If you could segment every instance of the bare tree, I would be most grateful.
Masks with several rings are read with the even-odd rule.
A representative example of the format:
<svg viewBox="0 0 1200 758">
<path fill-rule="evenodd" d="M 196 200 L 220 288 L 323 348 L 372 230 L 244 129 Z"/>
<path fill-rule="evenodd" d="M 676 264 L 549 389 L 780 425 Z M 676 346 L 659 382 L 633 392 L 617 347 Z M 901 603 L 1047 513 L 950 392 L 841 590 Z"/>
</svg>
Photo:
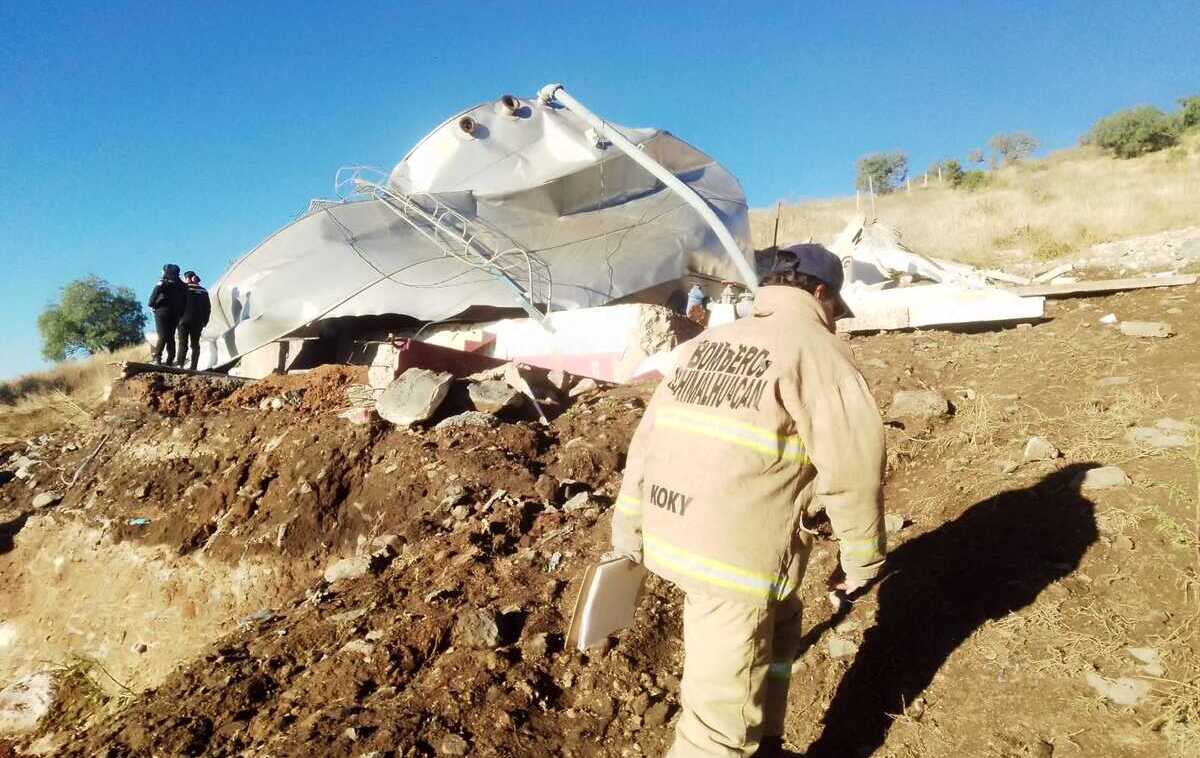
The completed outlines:
<svg viewBox="0 0 1200 758">
<path fill-rule="evenodd" d="M 992 160 L 993 166 L 999 164 L 1008 165 L 1016 163 L 1029 156 L 1041 144 L 1033 136 L 1025 132 L 1001 133 L 993 136 L 989 142 L 989 146 L 992 151 Z"/>
</svg>

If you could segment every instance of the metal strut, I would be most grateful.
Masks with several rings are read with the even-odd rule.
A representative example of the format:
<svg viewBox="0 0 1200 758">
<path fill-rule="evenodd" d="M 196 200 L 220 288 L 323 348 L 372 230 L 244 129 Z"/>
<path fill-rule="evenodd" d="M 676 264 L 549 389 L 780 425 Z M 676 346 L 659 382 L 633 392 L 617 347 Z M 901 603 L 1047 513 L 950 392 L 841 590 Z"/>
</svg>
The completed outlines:
<svg viewBox="0 0 1200 758">
<path fill-rule="evenodd" d="M 504 282 L 513 292 L 515 299 L 525 312 L 549 332 L 554 331 L 547 317 L 551 311 L 553 283 L 549 265 L 498 231 L 475 219 L 469 218 L 430 193 L 398 193 L 382 182 L 370 180 L 362 175 L 364 171 L 376 171 L 365 167 L 349 167 L 340 171 L 336 183 L 339 189 L 352 182 L 354 192 L 378 200 L 444 253 L 471 267 L 485 272 Z M 340 176 L 347 171 L 351 173 L 347 179 Z M 538 302 L 545 304 L 539 311 Z"/>
</svg>

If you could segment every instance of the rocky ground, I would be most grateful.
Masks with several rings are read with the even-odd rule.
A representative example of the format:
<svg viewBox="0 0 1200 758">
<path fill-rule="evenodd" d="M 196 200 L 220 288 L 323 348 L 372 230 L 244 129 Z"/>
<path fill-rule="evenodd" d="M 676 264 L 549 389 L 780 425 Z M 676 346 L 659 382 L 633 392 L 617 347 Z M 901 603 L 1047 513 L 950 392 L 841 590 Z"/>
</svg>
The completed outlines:
<svg viewBox="0 0 1200 758">
<path fill-rule="evenodd" d="M 635 626 L 587 655 L 562 649 L 581 571 L 607 547 L 608 520 L 628 441 L 651 387 L 601 389 L 548 404 L 549 426 L 522 410 L 437 429 L 435 421 L 466 406 L 459 384 L 432 422 L 402 430 L 376 417 L 340 418 L 355 372 L 328 369 L 251 385 L 152 375 L 126 380 L 96 423 L 67 434 L 0 442 L 0 684 L 0 718 L 33 671 L 51 670 L 57 696 L 33 732 L 0 739 L 0 756 L 17 749 L 67 756 L 500 755 L 659 756 L 669 743 L 682 667 L 678 592 L 652 580 Z M 836 614 L 822 590 L 836 558 L 833 542 L 820 543 L 805 587 L 807 646 L 794 667 L 788 748 L 808 756 L 1186 756 L 1200 748 L 1200 600 L 1197 430 L 1200 290 L 1188 287 L 1048 303 L 1048 319 L 1036 325 L 974 333 L 927 331 L 854 337 L 850 343 L 888 419 L 890 563 L 881 582 Z M 1171 338 L 1138 338 L 1102 322 L 1110 312 L 1120 321 L 1169 321 Z"/>
</svg>

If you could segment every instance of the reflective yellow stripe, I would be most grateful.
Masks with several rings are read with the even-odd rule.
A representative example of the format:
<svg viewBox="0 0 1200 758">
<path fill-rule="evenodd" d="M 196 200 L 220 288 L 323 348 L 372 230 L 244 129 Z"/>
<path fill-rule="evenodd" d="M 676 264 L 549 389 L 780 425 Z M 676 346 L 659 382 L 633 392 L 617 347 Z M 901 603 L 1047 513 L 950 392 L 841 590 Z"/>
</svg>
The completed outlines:
<svg viewBox="0 0 1200 758">
<path fill-rule="evenodd" d="M 616 504 L 617 510 L 624 515 L 629 516 L 637 516 L 642 513 L 640 500 L 629 495 L 625 494 L 619 494 Z"/>
<path fill-rule="evenodd" d="M 780 599 L 790 592 L 786 579 L 748 570 L 682 549 L 656 536 L 643 533 L 643 539 L 646 559 L 657 561 L 684 575 L 718 587 L 739 591 L 759 598 L 770 599 Z"/>
<path fill-rule="evenodd" d="M 774 662 L 769 664 L 767 672 L 768 677 L 774 679 L 790 679 L 792 671 L 792 663 L 789 661 Z"/>
<path fill-rule="evenodd" d="M 799 435 L 782 435 L 774 431 L 716 414 L 675 406 L 660 410 L 654 422 L 665 427 L 712 438 L 757 452 L 768 457 L 803 464 L 809 462 Z"/>
<path fill-rule="evenodd" d="M 841 553 L 844 557 L 854 560 L 861 560 L 868 563 L 873 559 L 884 557 L 884 551 L 882 546 L 883 540 L 882 534 L 879 538 L 850 540 L 844 539 L 839 540 Z"/>
</svg>

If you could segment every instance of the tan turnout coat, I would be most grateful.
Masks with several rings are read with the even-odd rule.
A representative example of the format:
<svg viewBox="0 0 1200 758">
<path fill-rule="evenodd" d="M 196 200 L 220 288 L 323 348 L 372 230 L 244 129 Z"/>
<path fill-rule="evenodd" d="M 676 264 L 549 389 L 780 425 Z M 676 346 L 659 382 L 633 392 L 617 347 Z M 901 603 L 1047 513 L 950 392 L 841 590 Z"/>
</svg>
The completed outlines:
<svg viewBox="0 0 1200 758">
<path fill-rule="evenodd" d="M 827 329 L 823 309 L 812 295 L 791 286 L 766 286 L 759 290 L 752 316 L 707 331 L 680 348 L 674 368 L 655 391 L 631 444 L 612 524 L 614 549 L 641 559 L 647 568 L 688 592 L 697 591 L 763 606 L 791 593 L 800 578 L 796 558 L 805 512 L 813 500 L 827 512 L 840 545 L 841 565 L 850 579 L 867 579 L 877 573 L 885 555 L 881 485 L 885 459 L 883 429 L 877 406 L 843 341 Z"/>
</svg>

